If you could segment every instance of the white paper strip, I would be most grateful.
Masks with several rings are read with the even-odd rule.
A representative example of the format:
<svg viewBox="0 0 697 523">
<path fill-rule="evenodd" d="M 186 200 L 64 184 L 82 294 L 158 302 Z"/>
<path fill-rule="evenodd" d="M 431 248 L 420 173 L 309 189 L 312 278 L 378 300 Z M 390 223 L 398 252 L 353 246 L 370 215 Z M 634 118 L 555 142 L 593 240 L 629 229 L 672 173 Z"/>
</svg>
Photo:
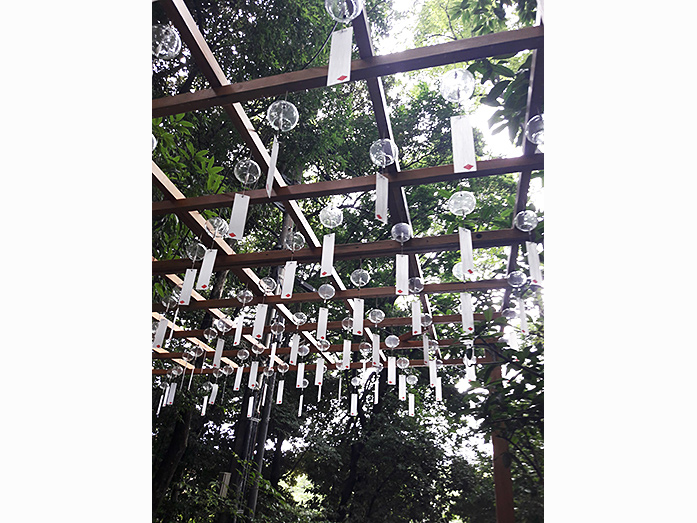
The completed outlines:
<svg viewBox="0 0 697 523">
<path fill-rule="evenodd" d="M 320 307 L 319 309 L 316 335 L 318 340 L 325 340 L 327 334 L 328 308 L 324 307 Z"/>
<path fill-rule="evenodd" d="M 236 193 L 234 198 L 230 221 L 228 227 L 228 237 L 239 240 L 243 238 L 250 198 L 249 196 L 240 193 Z"/>
<path fill-rule="evenodd" d="M 196 287 L 197 290 L 206 290 L 209 286 L 217 253 L 217 249 L 206 249 L 206 251 L 202 261 L 202 264 L 200 269 Z"/>
<path fill-rule="evenodd" d="M 403 401 L 406 400 L 406 375 L 404 374 L 400 374 L 399 377 L 398 384 L 398 391 L 399 399 Z"/>
<path fill-rule="evenodd" d="M 166 405 L 172 405 L 174 401 L 177 385 L 176 381 L 170 384 L 168 396 Z"/>
<path fill-rule="evenodd" d="M 380 348 L 380 338 L 379 333 L 375 332 L 372 337 L 372 360 L 373 364 L 378 364 L 380 361 L 380 356 L 379 352 Z"/>
<path fill-rule="evenodd" d="M 343 340 L 343 355 L 342 364 L 341 368 L 345 370 L 350 368 L 351 352 L 351 344 L 352 344 L 351 340 Z"/>
<path fill-rule="evenodd" d="M 332 233 L 324 235 L 323 240 L 321 260 L 320 275 L 323 277 L 332 275 L 333 269 L 334 251 L 335 243 L 335 233 Z"/>
<path fill-rule="evenodd" d="M 530 279 L 531 283 L 539 286 L 543 285 L 542 275 L 541 271 L 540 264 L 539 254 L 537 250 L 537 244 L 533 242 L 526 242 L 526 246 L 527 254 L 530 270 Z"/>
<path fill-rule="evenodd" d="M 215 384 L 212 384 L 212 388 L 208 401 L 209 405 L 213 405 L 215 400 L 216 399 L 219 386 L 217 383 L 213 383 Z"/>
<path fill-rule="evenodd" d="M 304 371 L 305 363 L 300 361 L 297 365 L 296 378 L 296 388 L 302 388 L 303 381 L 304 377 Z"/>
<path fill-rule="evenodd" d="M 208 403 L 208 396 L 205 396 L 203 399 L 201 414 L 201 416 L 204 416 L 206 412 L 206 408 Z"/>
<path fill-rule="evenodd" d="M 350 415 L 352 416 L 356 416 L 357 414 L 357 396 L 356 392 L 351 394 Z"/>
<path fill-rule="evenodd" d="M 212 366 L 215 368 L 220 368 L 220 361 L 222 356 L 222 352 L 224 347 L 224 339 L 218 338 L 216 343 L 216 347 Z"/>
<path fill-rule="evenodd" d="M 349 81 L 351 73 L 351 58 L 353 31 L 353 27 L 348 27 L 338 31 L 334 31 L 332 34 L 327 76 L 327 86 L 335 85 L 341 83 Z"/>
<path fill-rule="evenodd" d="M 388 356 L 387 361 L 388 364 L 387 369 L 387 381 L 389 385 L 395 385 L 397 380 L 396 379 L 396 357 L 392 356 Z"/>
<path fill-rule="evenodd" d="M 270 198 L 272 193 L 274 174 L 275 176 L 278 155 L 279 151 L 279 143 L 276 136 L 274 136 L 271 153 L 269 167 L 267 175 L 266 184 L 265 188 L 268 196 Z"/>
<path fill-rule="evenodd" d="M 320 383 L 317 388 L 318 393 L 317 396 L 317 402 L 319 403 L 321 399 L 322 385 L 321 383 Z"/>
<path fill-rule="evenodd" d="M 297 363 L 297 359 L 300 337 L 299 333 L 295 333 L 291 336 L 290 345 L 291 349 L 290 353 L 289 362 L 290 365 L 294 365 Z"/>
<path fill-rule="evenodd" d="M 256 312 L 253 330 L 252 336 L 256 339 L 261 339 L 263 334 L 263 330 L 265 325 L 268 306 L 269 304 L 261 303 L 256 306 Z"/>
<path fill-rule="evenodd" d="M 374 391 L 374 404 L 378 404 L 379 394 L 379 379 L 377 379 L 375 380 Z"/>
<path fill-rule="evenodd" d="M 415 398 L 413 393 L 409 393 L 408 398 L 408 415 L 410 416 L 414 416 L 415 404 Z"/>
<path fill-rule="evenodd" d="M 524 301 L 520 296 L 517 300 L 518 304 L 519 313 L 520 321 L 520 329 L 523 334 L 528 334 L 528 330 L 527 317 Z"/>
<path fill-rule="evenodd" d="M 388 178 L 378 172 L 376 175 L 376 198 L 375 217 L 383 223 L 387 224 L 388 204 L 388 195 L 389 185 Z"/>
<path fill-rule="evenodd" d="M 159 322 L 155 335 L 152 346 L 155 348 L 159 348 L 163 347 L 166 331 L 168 324 L 168 320 L 163 316 Z"/>
<path fill-rule="evenodd" d="M 275 342 L 273 343 L 272 343 L 270 348 L 269 363 L 269 368 L 273 368 L 274 366 L 277 348 L 277 343 Z"/>
<path fill-rule="evenodd" d="M 406 295 L 408 292 L 409 266 L 409 260 L 408 255 L 397 254 L 395 263 L 396 281 L 396 286 L 395 291 L 397 295 Z"/>
<path fill-rule="evenodd" d="M 437 374 L 436 361 L 435 359 L 428 362 L 429 372 L 430 387 L 435 387 L 437 378 Z"/>
<path fill-rule="evenodd" d="M 258 378 L 258 369 L 259 361 L 252 361 L 250 367 L 248 385 L 249 388 L 253 389 L 257 388 L 258 382 L 257 384 Z"/>
<path fill-rule="evenodd" d="M 474 332 L 474 317 L 472 307 L 472 298 L 470 293 L 464 292 L 461 295 L 461 303 L 460 305 L 463 328 L 466 333 L 470 333 Z"/>
<path fill-rule="evenodd" d="M 295 276 L 297 265 L 297 261 L 286 261 L 283 277 L 283 281 L 281 293 L 281 299 L 288 299 L 292 297 L 294 284 L 295 280 Z"/>
<path fill-rule="evenodd" d="M 357 335 L 363 335 L 364 310 L 364 300 L 361 298 L 355 298 L 353 301 L 353 321 L 352 334 Z"/>
<path fill-rule="evenodd" d="M 425 363 L 430 361 L 429 352 L 429 341 L 428 337 L 425 333 L 423 336 L 423 349 L 424 359 Z"/>
<path fill-rule="evenodd" d="M 249 399 L 248 405 L 247 416 L 249 418 L 251 418 L 253 414 L 254 404 L 254 396 L 250 396 Z"/>
<path fill-rule="evenodd" d="M 277 395 L 276 402 L 278 404 L 282 404 L 283 394 L 284 384 L 284 380 L 280 380 L 278 383 Z"/>
<path fill-rule="evenodd" d="M 324 361 L 323 357 L 319 356 L 316 361 L 316 365 L 315 376 L 314 384 L 318 386 L 322 385 L 324 371 L 325 369 Z"/>
<path fill-rule="evenodd" d="M 472 275 L 474 271 L 473 252 L 472 248 L 471 231 L 468 229 L 460 226 L 458 230 L 462 265 L 463 271 L 466 276 Z"/>
<path fill-rule="evenodd" d="M 196 269 L 187 269 L 185 275 L 182 285 L 182 288 L 180 293 L 179 302 L 180 305 L 188 305 L 189 303 L 195 280 L 196 273 Z"/>
<path fill-rule="evenodd" d="M 473 131 L 469 119 L 468 115 L 459 115 L 451 117 L 451 128 L 453 155 L 454 172 L 468 172 L 476 170 L 476 159 L 475 155 Z"/>
<path fill-rule="evenodd" d="M 243 371 L 244 367 L 243 366 L 239 366 L 236 371 L 234 385 L 233 390 L 235 391 L 239 391 L 241 386 L 241 383 L 243 375 Z"/>
<path fill-rule="evenodd" d="M 167 384 L 167 386 L 163 393 L 163 394 L 160 401 L 160 407 L 168 405 L 167 404 L 170 387 L 170 384 Z M 159 407 L 158 409 L 158 415 L 159 413 Z"/>
<path fill-rule="evenodd" d="M 475 368 L 473 364 L 471 364 L 467 366 L 466 371 L 466 378 L 469 382 L 476 381 L 476 373 Z"/>
<path fill-rule="evenodd" d="M 302 416 L 303 402 L 304 398 L 304 394 L 301 393 L 299 398 L 298 417 Z"/>
<path fill-rule="evenodd" d="M 261 404 L 262 408 L 265 404 L 266 398 L 267 397 L 268 383 L 264 383 L 263 391 L 261 395 Z"/>
<path fill-rule="evenodd" d="M 233 346 L 237 346 L 240 345 L 243 326 L 243 318 L 242 314 L 235 319 L 234 328 L 235 329 L 234 333 Z"/>
<path fill-rule="evenodd" d="M 418 335 L 422 333 L 421 316 L 421 303 L 419 298 L 412 302 L 412 335 Z"/>
<path fill-rule="evenodd" d="M 437 377 L 435 387 L 435 393 L 436 401 L 442 401 L 442 377 Z"/>
</svg>

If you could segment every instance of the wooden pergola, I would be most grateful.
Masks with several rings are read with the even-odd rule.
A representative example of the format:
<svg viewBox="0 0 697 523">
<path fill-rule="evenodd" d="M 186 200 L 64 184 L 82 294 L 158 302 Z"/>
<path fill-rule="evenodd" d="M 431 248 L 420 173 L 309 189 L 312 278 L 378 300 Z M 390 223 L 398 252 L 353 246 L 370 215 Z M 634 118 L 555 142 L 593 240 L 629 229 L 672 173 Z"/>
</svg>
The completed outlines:
<svg viewBox="0 0 697 523">
<path fill-rule="evenodd" d="M 543 51 L 544 31 L 542 25 L 449 42 L 382 56 L 375 55 L 368 21 L 364 11 L 352 23 L 360 58 L 351 64 L 351 82 L 366 81 L 380 138 L 394 139 L 381 76 L 530 50 L 533 54 L 525 121 L 534 116 L 543 99 Z M 152 100 L 152 118 L 222 106 L 265 176 L 269 169 L 270 155 L 241 105 L 244 101 L 326 86 L 327 66 L 318 67 L 232 84 L 226 78 L 183 0 L 160 0 L 161 5 L 186 44 L 197 66 L 210 84 L 208 89 Z M 478 161 L 477 171 L 457 173 L 452 164 L 402 171 L 398 162 L 388 166 L 390 222 L 412 224 L 403 187 L 520 172 L 513 216 L 526 208 L 531 172 L 543 169 L 545 156 L 535 152 L 535 145 L 525 140 L 521 157 Z M 277 170 L 270 199 L 264 189 L 246 191 L 252 205 L 281 202 L 297 229 L 305 237 L 308 247 L 291 254 L 300 263 L 314 263 L 320 261 L 322 246 L 297 202 L 302 199 L 374 190 L 377 175 L 289 186 Z M 152 216 L 174 213 L 198 238 L 209 238 L 201 210 L 231 207 L 235 192 L 186 198 L 154 161 L 152 165 L 153 183 L 164 196 L 164 201 L 152 202 Z M 409 256 L 410 275 L 424 277 L 417 254 L 459 250 L 458 234 L 414 238 L 402 246 L 391 240 L 335 246 L 335 260 L 393 256 L 401 252 Z M 213 271 L 229 270 L 256 295 L 248 306 L 263 300 L 255 270 L 261 267 L 282 265 L 291 258 L 290 250 L 237 254 L 223 239 L 213 238 L 218 252 Z M 500 456 L 508 450 L 508 442 L 492 434 L 497 523 L 511 523 L 514 519 L 511 474 Z M 531 239 L 530 234 L 519 231 L 512 224 L 510 229 L 483 231 L 472 234 L 473 248 L 510 247 L 506 272 L 515 270 L 520 244 Z M 431 314 L 429 294 L 505 289 L 503 307 L 507 307 L 510 290 L 504 278 L 465 282 L 428 284 L 420 294 L 423 310 Z M 152 272 L 165 278 L 176 286 L 182 283 L 181 274 L 193 265 L 189 259 L 153 260 Z M 222 308 L 239 306 L 237 299 L 207 299 L 194 291 L 187 309 L 205 310 L 214 318 L 225 318 Z M 281 300 L 279 296 L 263 296 L 264 302 L 275 308 L 280 316 L 290 320 L 293 314 L 286 304 L 322 300 L 316 293 L 295 293 L 290 300 Z M 343 350 L 340 344 L 321 350 L 312 334 L 318 325 L 309 322 L 298 329 L 309 344 L 331 364 L 337 363 L 335 353 Z M 207 357 L 212 358 L 215 351 L 204 341 L 203 330 L 186 330 L 170 322 L 172 337 L 186 339 L 204 349 Z M 194 367 L 182 358 L 183 353 L 153 348 L 153 359 L 174 361 L 194 373 L 211 373 L 214 369 Z M 340 275 L 333 271 L 331 282 L 337 290 L 334 300 L 343 300 L 349 311 L 360 290 L 347 288 Z M 361 288 L 360 298 L 395 296 L 395 287 Z M 459 315 L 435 315 L 429 333 L 437 339 L 435 325 L 460 321 Z M 477 363 L 496 365 L 491 376 L 501 378 L 501 370 L 494 354 L 489 353 Z M 411 335 L 402 335 L 400 348 L 421 346 L 421 341 L 410 340 Z M 222 361 L 234 367 L 236 350 L 224 350 Z M 383 325 L 408 325 L 410 318 L 386 318 Z M 157 302 L 153 306 L 153 318 L 160 319 L 165 307 Z M 252 328 L 243 328 L 243 337 L 250 343 L 259 343 L 251 337 Z M 441 347 L 459 343 L 456 339 L 440 339 Z M 276 357 L 290 352 L 289 346 L 276 349 Z M 424 360 L 410 360 L 410 366 L 425 366 Z M 340 329 L 340 322 L 329 322 L 328 329 Z M 462 364 L 462 359 L 446 360 L 444 364 Z M 167 369 L 152 369 L 155 375 L 165 374 Z M 483 315 L 475 313 L 475 320 L 484 320 Z M 359 350 L 356 338 L 351 350 Z M 353 363 L 351 368 L 360 368 L 362 363 Z M 391 350 L 381 343 L 381 351 Z M 307 371 L 315 365 L 305 365 Z"/>
</svg>

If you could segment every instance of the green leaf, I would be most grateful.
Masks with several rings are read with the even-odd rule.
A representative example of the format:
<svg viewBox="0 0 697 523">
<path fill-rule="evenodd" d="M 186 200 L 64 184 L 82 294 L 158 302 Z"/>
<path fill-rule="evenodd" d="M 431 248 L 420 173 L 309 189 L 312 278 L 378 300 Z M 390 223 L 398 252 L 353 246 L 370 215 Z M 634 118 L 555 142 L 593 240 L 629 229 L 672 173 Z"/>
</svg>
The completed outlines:
<svg viewBox="0 0 697 523">
<path fill-rule="evenodd" d="M 491 308 L 486 308 L 483 313 L 485 318 L 487 322 L 490 322 L 492 320 L 493 316 L 493 309 Z"/>
<path fill-rule="evenodd" d="M 499 81 L 496 85 L 495 84 L 486 96 L 486 98 L 493 101 L 501 95 L 506 88 L 511 82 L 510 80 Z"/>
</svg>

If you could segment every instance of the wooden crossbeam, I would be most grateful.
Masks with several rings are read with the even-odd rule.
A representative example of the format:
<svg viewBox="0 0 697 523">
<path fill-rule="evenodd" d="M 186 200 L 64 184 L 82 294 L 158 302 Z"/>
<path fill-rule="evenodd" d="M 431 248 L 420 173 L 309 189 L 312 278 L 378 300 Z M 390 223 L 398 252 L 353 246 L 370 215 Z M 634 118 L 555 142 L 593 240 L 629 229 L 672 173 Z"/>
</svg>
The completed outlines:
<svg viewBox="0 0 697 523">
<path fill-rule="evenodd" d="M 477 162 L 477 170 L 472 172 L 454 172 L 452 164 L 434 167 L 422 168 L 386 174 L 391 186 L 400 187 L 476 178 L 519 172 L 523 170 L 539 170 L 544 168 L 544 156 L 540 154 L 506 159 L 481 160 Z M 250 204 L 261 204 L 314 198 L 332 195 L 348 194 L 375 190 L 376 174 L 359 177 L 293 185 L 277 188 L 269 199 L 265 189 L 245 191 L 245 195 L 250 196 Z M 198 210 L 229 208 L 234 200 L 235 192 L 224 193 L 172 200 L 153 202 L 152 209 L 154 216 Z"/>
<path fill-rule="evenodd" d="M 431 294 L 454 293 L 500 289 L 504 289 L 509 286 L 504 278 L 465 282 L 440 283 L 426 284 L 421 294 Z M 394 286 L 340 290 L 336 292 L 334 300 L 361 298 L 367 299 L 396 296 Z M 253 298 L 247 305 L 253 306 L 262 301 L 271 305 L 294 303 L 319 302 L 324 301 L 316 292 L 310 293 L 295 293 L 290 299 L 282 299 L 278 295 Z M 188 306 L 180 306 L 183 310 L 206 309 L 213 307 L 218 308 L 235 308 L 241 306 L 237 298 L 224 298 L 189 302 Z M 165 309 L 161 303 L 153 303 L 152 307 L 154 311 L 161 311 Z"/>
<path fill-rule="evenodd" d="M 450 64 L 523 51 L 540 47 L 543 43 L 543 30 L 540 26 L 496 33 L 413 49 L 388 55 L 366 57 L 352 62 L 350 82 Z M 232 84 L 222 85 L 189 93 L 152 100 L 152 118 L 220 106 L 310 89 L 326 87 L 328 66 L 323 66 Z M 182 37 L 191 49 L 186 32 L 193 29 L 187 26 L 183 32 L 177 19 L 173 19 L 173 23 L 182 33 Z M 163 5 L 184 3 L 179 0 L 166 0 Z M 210 55 L 202 55 L 206 63 L 210 63 L 215 59 Z M 201 67 L 197 54 L 192 51 L 197 63 Z M 183 12 L 180 5 L 178 11 Z"/>
<path fill-rule="evenodd" d="M 369 243 L 336 244 L 334 254 L 334 260 L 367 259 L 371 258 L 392 257 L 397 253 L 416 254 L 458 250 L 460 247 L 458 234 L 413 238 L 402 245 L 393 240 L 385 240 Z M 226 255 L 220 254 L 216 257 L 214 271 L 253 266 L 257 267 L 282 265 L 291 258 L 303 264 L 318 263 L 321 259 L 322 249 L 315 251 L 306 248 L 293 252 L 286 250 L 278 250 Z M 513 228 L 500 230 L 476 232 L 472 234 L 472 248 L 488 248 L 518 244 L 530 239 L 531 235 Z M 189 259 L 155 260 L 152 265 L 152 274 L 182 273 L 193 265 Z M 192 266 L 199 266 L 200 261 Z"/>
</svg>

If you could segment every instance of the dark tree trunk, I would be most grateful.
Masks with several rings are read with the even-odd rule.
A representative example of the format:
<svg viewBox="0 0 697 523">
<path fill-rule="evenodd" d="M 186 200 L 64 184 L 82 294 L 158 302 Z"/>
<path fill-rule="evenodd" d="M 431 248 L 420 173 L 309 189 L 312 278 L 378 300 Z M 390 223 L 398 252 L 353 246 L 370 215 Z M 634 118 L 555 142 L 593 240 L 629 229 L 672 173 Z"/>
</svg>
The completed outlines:
<svg viewBox="0 0 697 523">
<path fill-rule="evenodd" d="M 261 421 L 258 428 L 256 443 L 256 447 L 255 466 L 257 475 L 250 491 L 248 502 L 249 513 L 254 517 L 257 501 L 259 482 L 259 478 L 262 472 L 264 454 L 268 428 L 272 404 L 273 389 L 274 389 L 276 375 L 274 372 L 268 380 L 264 408 Z"/>
<path fill-rule="evenodd" d="M 358 467 L 361 454 L 365 446 L 362 442 L 359 441 L 351 444 L 351 453 L 349 467 L 349 473 L 347 479 L 345 480 L 341 495 L 338 512 L 339 517 L 336 521 L 343 521 L 349 513 L 348 509 L 349 501 L 353 493 L 358 477 Z"/>
<path fill-rule="evenodd" d="M 193 412 L 190 408 L 183 414 L 181 419 L 177 420 L 169 446 L 161 463 L 153 479 L 152 504 L 153 517 L 154 517 L 164 497 L 187 446 Z"/>
<path fill-rule="evenodd" d="M 270 481 L 273 487 L 277 489 L 282 475 L 283 455 L 282 450 L 282 446 L 286 439 L 285 434 L 280 434 L 276 440 L 276 445 L 272 462 L 270 474 Z"/>
</svg>

